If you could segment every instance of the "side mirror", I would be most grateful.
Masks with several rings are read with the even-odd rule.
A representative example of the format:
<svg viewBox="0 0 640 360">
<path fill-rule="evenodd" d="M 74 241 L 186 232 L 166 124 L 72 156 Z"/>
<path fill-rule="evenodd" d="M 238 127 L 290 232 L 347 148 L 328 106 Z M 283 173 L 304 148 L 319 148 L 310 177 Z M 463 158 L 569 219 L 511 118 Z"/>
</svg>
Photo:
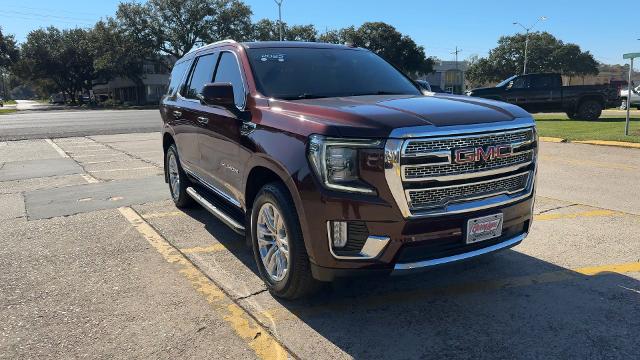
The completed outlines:
<svg viewBox="0 0 640 360">
<path fill-rule="evenodd" d="M 510 90 L 513 86 L 514 82 L 512 81 L 511 81 L 507 84 L 506 89 L 506 90 Z"/>
<path fill-rule="evenodd" d="M 211 83 L 204 86 L 201 92 L 198 96 L 200 100 L 203 104 L 210 105 L 216 105 L 224 107 L 235 107 L 235 100 L 232 83 Z"/>
</svg>

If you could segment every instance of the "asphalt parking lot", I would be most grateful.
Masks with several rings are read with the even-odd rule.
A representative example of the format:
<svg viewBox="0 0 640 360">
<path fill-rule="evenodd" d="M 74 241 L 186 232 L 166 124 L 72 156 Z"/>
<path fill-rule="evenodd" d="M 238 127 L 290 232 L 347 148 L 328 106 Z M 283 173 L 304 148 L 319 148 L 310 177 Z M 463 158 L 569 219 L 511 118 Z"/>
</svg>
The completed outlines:
<svg viewBox="0 0 640 360">
<path fill-rule="evenodd" d="M 0 142 L 0 241 L 0 357 L 204 358 L 442 358 L 637 358 L 640 348 L 640 162 L 640 150 L 573 144 L 541 143 L 539 177 L 533 229 L 526 241 L 515 248 L 484 258 L 406 277 L 350 279 L 331 285 L 315 298 L 298 302 L 277 301 L 264 289 L 243 240 L 199 207 L 182 212 L 173 206 L 162 177 L 162 155 L 159 132 Z"/>
</svg>

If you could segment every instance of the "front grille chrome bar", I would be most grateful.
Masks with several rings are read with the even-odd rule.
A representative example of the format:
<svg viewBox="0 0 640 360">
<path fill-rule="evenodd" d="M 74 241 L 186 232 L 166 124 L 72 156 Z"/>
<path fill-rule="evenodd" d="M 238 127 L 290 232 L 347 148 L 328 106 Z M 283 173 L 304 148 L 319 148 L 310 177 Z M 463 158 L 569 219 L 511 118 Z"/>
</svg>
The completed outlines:
<svg viewBox="0 0 640 360">
<path fill-rule="evenodd" d="M 535 178 L 537 170 L 537 136 L 535 130 L 535 123 L 532 118 L 519 118 L 509 122 L 463 126 L 458 125 L 446 127 L 424 126 L 394 130 L 385 145 L 385 176 L 392 195 L 405 219 L 420 218 L 475 211 L 504 205 L 526 199 L 531 196 L 535 187 Z M 452 155 L 456 149 L 501 145 L 510 144 L 513 156 L 505 158 L 495 158 L 482 163 L 470 164 L 452 163 Z M 447 181 L 457 181 L 449 186 Z M 416 185 L 422 182 L 424 186 Z"/>
</svg>

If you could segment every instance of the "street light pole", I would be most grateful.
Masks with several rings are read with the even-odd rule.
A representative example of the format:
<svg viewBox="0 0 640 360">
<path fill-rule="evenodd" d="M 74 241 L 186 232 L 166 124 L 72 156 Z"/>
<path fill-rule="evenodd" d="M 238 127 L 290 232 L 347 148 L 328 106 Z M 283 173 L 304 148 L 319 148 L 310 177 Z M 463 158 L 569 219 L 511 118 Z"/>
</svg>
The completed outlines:
<svg viewBox="0 0 640 360">
<path fill-rule="evenodd" d="M 283 41 L 283 37 L 282 20 L 281 6 L 283 2 L 283 0 L 274 0 L 274 1 L 278 6 L 279 18 L 278 22 L 279 34 L 279 40 L 282 41 Z"/>
<path fill-rule="evenodd" d="M 513 22 L 513 25 L 518 25 L 522 27 L 526 32 L 525 38 L 525 42 L 524 61 L 523 74 L 527 74 L 528 49 L 529 37 L 530 32 L 540 21 L 544 21 L 547 20 L 547 16 L 541 16 L 534 24 L 528 27 L 527 27 L 523 25 L 519 22 Z"/>
</svg>

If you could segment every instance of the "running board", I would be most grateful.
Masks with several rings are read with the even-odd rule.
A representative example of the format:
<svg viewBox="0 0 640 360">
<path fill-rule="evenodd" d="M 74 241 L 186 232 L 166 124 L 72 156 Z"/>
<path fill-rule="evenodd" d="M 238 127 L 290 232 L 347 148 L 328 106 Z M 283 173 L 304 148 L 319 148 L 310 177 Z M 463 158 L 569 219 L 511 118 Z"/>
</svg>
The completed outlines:
<svg viewBox="0 0 640 360">
<path fill-rule="evenodd" d="M 188 187 L 186 190 L 187 194 L 191 197 L 208 211 L 215 216 L 221 221 L 231 228 L 232 230 L 241 235 L 245 235 L 245 227 L 240 223 L 232 217 L 219 208 L 214 205 L 197 192 L 194 188 Z"/>
</svg>

